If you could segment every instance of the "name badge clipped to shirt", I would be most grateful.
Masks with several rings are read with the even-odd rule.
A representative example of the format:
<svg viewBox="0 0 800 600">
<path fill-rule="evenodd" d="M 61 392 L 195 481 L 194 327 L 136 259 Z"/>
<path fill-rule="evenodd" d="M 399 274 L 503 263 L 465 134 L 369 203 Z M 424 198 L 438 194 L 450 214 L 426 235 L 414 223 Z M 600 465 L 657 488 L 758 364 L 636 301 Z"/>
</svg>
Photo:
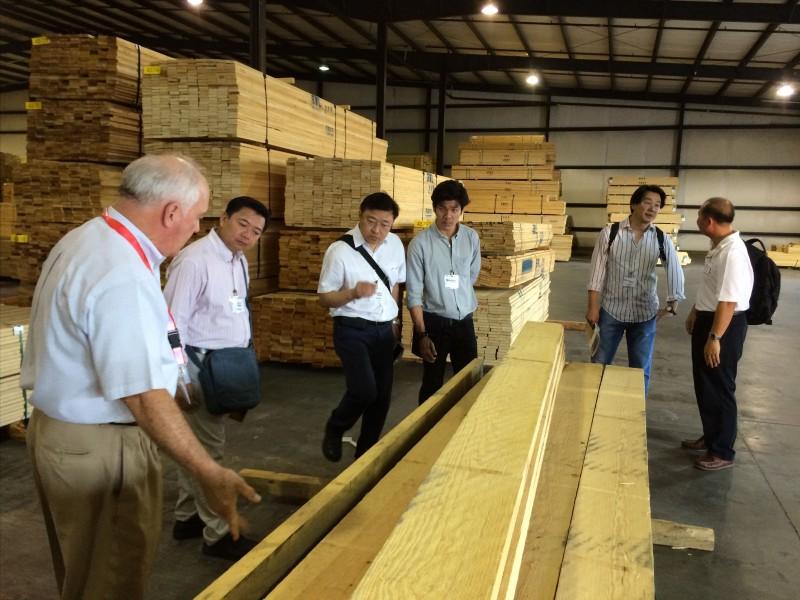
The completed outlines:
<svg viewBox="0 0 800 600">
<path fill-rule="evenodd" d="M 233 314 L 239 314 L 244 312 L 246 306 L 245 299 L 237 294 L 235 294 L 229 297 L 229 301 Z"/>
<path fill-rule="evenodd" d="M 452 273 L 444 276 L 444 284 L 447 289 L 459 289 L 459 275 Z"/>
</svg>

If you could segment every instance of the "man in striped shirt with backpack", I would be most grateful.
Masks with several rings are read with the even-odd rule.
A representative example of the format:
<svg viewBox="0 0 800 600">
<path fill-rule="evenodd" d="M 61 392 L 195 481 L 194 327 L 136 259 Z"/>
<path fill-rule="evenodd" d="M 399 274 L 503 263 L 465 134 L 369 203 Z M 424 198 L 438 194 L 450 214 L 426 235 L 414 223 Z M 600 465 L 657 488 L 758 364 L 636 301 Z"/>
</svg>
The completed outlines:
<svg viewBox="0 0 800 600">
<path fill-rule="evenodd" d="M 591 360 L 596 363 L 611 364 L 623 335 L 627 340 L 629 367 L 643 368 L 646 393 L 649 386 L 657 318 L 667 313 L 676 314 L 677 303 L 684 298 L 684 278 L 677 254 L 670 238 L 653 224 L 666 199 L 665 190 L 653 185 L 643 185 L 635 190 L 630 199 L 630 216 L 621 222 L 606 226 L 599 235 L 593 252 L 588 290 L 588 305 L 586 318 L 592 327 L 599 327 L 599 344 Z M 666 307 L 659 311 L 656 268 L 659 257 L 666 272 L 668 293 Z"/>
</svg>

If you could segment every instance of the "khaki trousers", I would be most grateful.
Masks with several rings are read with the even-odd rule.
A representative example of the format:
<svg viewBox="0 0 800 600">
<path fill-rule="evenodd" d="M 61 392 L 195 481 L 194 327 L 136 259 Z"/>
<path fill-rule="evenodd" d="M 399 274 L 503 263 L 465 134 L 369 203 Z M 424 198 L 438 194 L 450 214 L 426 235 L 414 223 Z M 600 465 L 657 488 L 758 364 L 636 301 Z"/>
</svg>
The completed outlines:
<svg viewBox="0 0 800 600">
<path fill-rule="evenodd" d="M 203 535 L 204 541 L 210 545 L 216 543 L 229 532 L 229 525 L 211 509 L 200 485 L 186 470 L 178 465 L 178 495 L 175 508 L 175 520 L 185 521 L 197 514 L 205 524 Z M 202 396 L 202 390 L 198 376 L 199 371 L 196 365 L 190 360 L 187 365 L 192 387 L 192 397 L 198 404 L 194 409 L 183 413 L 185 418 L 198 440 L 216 462 L 220 463 L 224 457 L 226 434 L 224 416 L 209 414 Z"/>
<path fill-rule="evenodd" d="M 156 446 L 138 426 L 73 424 L 51 418 L 37 409 L 31 417 L 27 439 L 37 490 L 42 507 L 58 586 L 62 599 L 134 599 L 143 598 L 160 536 L 162 519 L 162 482 L 161 463 Z"/>
</svg>

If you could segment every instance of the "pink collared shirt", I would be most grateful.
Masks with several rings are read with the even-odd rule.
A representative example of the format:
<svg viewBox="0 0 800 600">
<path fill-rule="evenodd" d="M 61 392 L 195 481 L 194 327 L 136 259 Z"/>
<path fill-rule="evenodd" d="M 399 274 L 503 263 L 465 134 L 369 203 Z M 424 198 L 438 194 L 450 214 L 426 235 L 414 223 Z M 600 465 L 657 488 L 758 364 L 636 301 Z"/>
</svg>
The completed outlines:
<svg viewBox="0 0 800 600">
<path fill-rule="evenodd" d="M 184 248 L 168 267 L 168 279 L 164 289 L 164 295 L 173 313 L 183 344 L 206 349 L 217 349 L 229 347 L 247 347 L 251 337 L 249 313 L 246 307 L 240 312 L 235 311 L 232 297 L 237 296 L 243 300 L 247 294 L 245 273 L 248 267 L 246 259 L 241 252 L 233 253 L 224 243 L 214 229 L 208 235 Z"/>
</svg>

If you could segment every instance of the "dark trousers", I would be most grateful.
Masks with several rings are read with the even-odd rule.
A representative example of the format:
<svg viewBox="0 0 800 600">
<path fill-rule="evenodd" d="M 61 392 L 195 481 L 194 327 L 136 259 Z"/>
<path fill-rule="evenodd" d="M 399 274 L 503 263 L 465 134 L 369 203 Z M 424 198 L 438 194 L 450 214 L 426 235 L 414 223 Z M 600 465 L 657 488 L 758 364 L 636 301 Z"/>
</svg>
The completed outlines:
<svg viewBox="0 0 800 600">
<path fill-rule="evenodd" d="M 334 325 L 334 346 L 337 354 L 341 360 L 346 380 L 346 390 L 342 399 L 329 418 L 327 427 L 338 434 L 342 434 L 362 418 L 361 430 L 356 449 L 356 457 L 360 456 L 378 441 L 386 419 L 390 402 L 393 379 L 393 352 L 395 340 L 391 322 L 379 324 L 348 324 L 337 318 Z"/>
<path fill-rule="evenodd" d="M 712 369 L 706 365 L 704 357 L 704 348 L 713 323 L 714 312 L 698 311 L 692 335 L 692 367 L 695 392 L 703 428 L 703 432 L 706 445 L 712 455 L 727 460 L 734 460 L 735 452 L 733 448 L 737 435 L 737 407 L 735 398 L 737 366 L 742 354 L 747 331 L 747 322 L 745 313 L 735 314 L 720 343 L 720 365 Z"/>
<path fill-rule="evenodd" d="M 461 320 L 448 319 L 427 311 L 423 315 L 427 334 L 433 342 L 437 353 L 436 361 L 432 363 L 423 361 L 423 380 L 418 399 L 420 405 L 442 386 L 446 367 L 446 357 L 450 355 L 453 370 L 456 374 L 471 361 L 477 357 L 477 343 L 472 315 L 468 316 Z"/>
</svg>

